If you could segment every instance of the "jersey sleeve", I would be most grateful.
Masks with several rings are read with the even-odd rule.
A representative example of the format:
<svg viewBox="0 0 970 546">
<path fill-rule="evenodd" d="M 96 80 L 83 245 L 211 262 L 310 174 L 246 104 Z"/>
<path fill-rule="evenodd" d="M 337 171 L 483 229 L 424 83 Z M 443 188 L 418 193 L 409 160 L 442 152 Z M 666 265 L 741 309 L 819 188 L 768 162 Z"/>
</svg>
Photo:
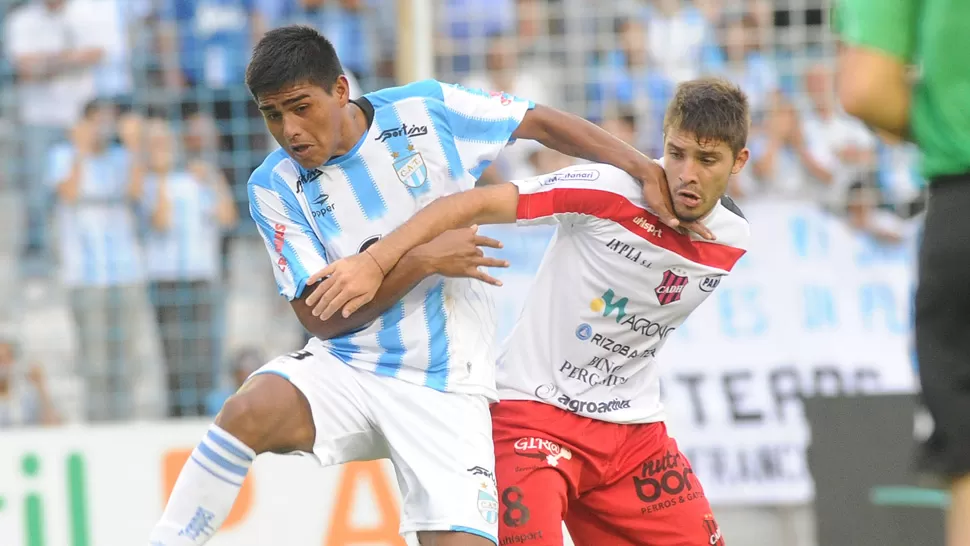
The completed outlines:
<svg viewBox="0 0 970 546">
<path fill-rule="evenodd" d="M 420 99 L 424 101 L 449 163 L 452 177 L 459 178 L 462 171 L 471 175 L 472 181 L 477 179 L 505 147 L 513 140 L 512 135 L 524 118 L 527 112 L 536 106 L 532 101 L 501 92 L 491 92 L 473 89 L 429 79 L 402 86 L 380 90 L 365 96 L 376 110 L 391 104 L 410 99 Z M 460 163 L 460 169 L 450 167 Z"/>
<path fill-rule="evenodd" d="M 593 218 L 612 218 L 621 214 L 625 207 L 633 206 L 627 194 L 639 191 L 639 184 L 626 173 L 609 165 L 576 165 L 548 174 L 511 182 L 519 188 L 519 198 L 517 212 L 517 223 L 521 225 L 546 224 L 559 224 L 569 226 L 580 225 Z"/>
<path fill-rule="evenodd" d="M 844 41 L 850 45 L 866 47 L 880 50 L 905 62 L 911 62 L 915 52 L 919 5 L 919 0 L 838 0 L 834 20 L 836 30 Z"/>
<path fill-rule="evenodd" d="M 301 296 L 310 276 L 325 267 L 327 263 L 325 248 L 310 226 L 291 189 L 274 173 L 263 165 L 252 175 L 248 187 L 250 203 L 250 213 L 265 244 L 273 266 L 273 270 L 280 294 L 291 301 Z"/>
</svg>

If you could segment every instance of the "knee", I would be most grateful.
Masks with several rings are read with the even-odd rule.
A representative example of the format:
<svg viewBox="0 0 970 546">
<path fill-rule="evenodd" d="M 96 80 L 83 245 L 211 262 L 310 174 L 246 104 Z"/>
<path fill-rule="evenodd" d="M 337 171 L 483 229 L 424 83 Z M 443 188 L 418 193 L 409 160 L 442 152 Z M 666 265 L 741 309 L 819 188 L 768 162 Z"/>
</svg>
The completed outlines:
<svg viewBox="0 0 970 546">
<path fill-rule="evenodd" d="M 226 400 L 214 423 L 259 454 L 269 452 L 311 451 L 314 438 L 314 430 L 308 404 L 302 394 L 291 384 L 282 378 L 273 377 L 268 380 L 254 381 Z"/>
<path fill-rule="evenodd" d="M 251 448 L 258 453 L 264 452 L 262 448 L 271 426 L 269 415 L 265 408 L 261 408 L 258 396 L 254 396 L 248 391 L 235 394 L 228 398 L 215 419 L 215 424 Z"/>
</svg>

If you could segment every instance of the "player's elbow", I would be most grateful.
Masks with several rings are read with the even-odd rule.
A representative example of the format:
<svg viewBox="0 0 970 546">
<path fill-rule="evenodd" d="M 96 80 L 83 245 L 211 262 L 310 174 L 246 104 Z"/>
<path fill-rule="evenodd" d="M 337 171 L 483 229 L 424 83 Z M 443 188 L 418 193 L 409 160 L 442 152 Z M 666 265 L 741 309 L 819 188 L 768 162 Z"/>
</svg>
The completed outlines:
<svg viewBox="0 0 970 546">
<path fill-rule="evenodd" d="M 868 121 L 872 104 L 876 97 L 872 79 L 867 77 L 853 74 L 843 74 L 840 78 L 838 89 L 838 99 L 845 112 L 851 116 Z"/>
</svg>

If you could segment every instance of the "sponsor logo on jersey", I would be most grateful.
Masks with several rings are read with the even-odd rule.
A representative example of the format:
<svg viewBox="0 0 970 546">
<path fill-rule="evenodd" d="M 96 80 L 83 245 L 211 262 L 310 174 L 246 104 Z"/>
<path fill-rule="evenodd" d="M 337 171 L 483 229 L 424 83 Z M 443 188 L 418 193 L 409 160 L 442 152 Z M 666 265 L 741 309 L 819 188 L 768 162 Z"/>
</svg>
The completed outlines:
<svg viewBox="0 0 970 546">
<path fill-rule="evenodd" d="M 565 394 L 561 394 L 555 401 L 566 409 L 574 413 L 586 413 L 590 414 L 603 413 L 609 413 L 617 410 L 630 408 L 631 400 L 614 399 L 607 402 L 592 402 L 573 398 Z"/>
<path fill-rule="evenodd" d="M 508 93 L 501 91 L 492 91 L 488 93 L 490 97 L 499 99 L 502 106 L 506 106 L 510 105 L 513 101 L 512 97 Z"/>
<path fill-rule="evenodd" d="M 679 301 L 684 290 L 688 283 L 688 278 L 685 272 L 673 269 L 667 269 L 664 273 L 660 284 L 654 290 L 657 296 L 660 305 L 667 305 Z"/>
<path fill-rule="evenodd" d="M 423 136 L 428 134 L 428 130 L 427 126 L 407 125 L 405 122 L 399 127 L 393 128 L 385 130 L 375 138 L 376 141 L 385 142 L 389 139 L 402 136 L 411 137 Z"/>
<path fill-rule="evenodd" d="M 658 336 L 663 340 L 677 328 L 666 326 L 635 314 L 628 314 L 625 309 L 630 300 L 625 297 L 618 297 L 612 289 L 608 289 L 602 296 L 593 300 L 590 305 L 590 309 L 595 312 L 601 313 L 603 317 L 608 317 L 614 314 L 616 323 L 628 326 L 631 331 L 637 332 L 646 337 Z"/>
<path fill-rule="evenodd" d="M 559 372 L 568 379 L 574 380 L 590 386 L 601 386 L 610 387 L 627 383 L 627 378 L 619 374 L 625 366 L 603 357 L 594 357 L 584 366 L 575 365 L 567 360 L 560 367 Z"/>
<path fill-rule="evenodd" d="M 315 169 L 311 171 L 303 172 L 300 176 L 297 181 L 297 186 L 296 191 L 297 195 L 303 191 L 303 186 L 315 180 L 320 177 L 323 173 L 320 169 Z"/>
<path fill-rule="evenodd" d="M 276 223 L 274 226 L 274 235 L 273 244 L 275 252 L 278 254 L 277 266 L 281 272 L 286 272 L 288 264 L 287 259 L 282 255 L 285 244 L 285 240 L 286 224 Z"/>
<path fill-rule="evenodd" d="M 572 181 L 590 181 L 597 180 L 601 173 L 595 169 L 576 169 L 561 173 L 554 173 L 541 177 L 539 180 L 540 185 L 544 186 L 553 185 L 559 182 Z"/>
<path fill-rule="evenodd" d="M 700 282 L 699 286 L 701 291 L 709 293 L 714 291 L 718 286 L 720 282 L 723 275 L 711 275 L 703 278 Z"/>
<path fill-rule="evenodd" d="M 545 459 L 547 464 L 554 467 L 558 466 L 561 459 L 568 460 L 572 459 L 572 454 L 569 449 L 547 439 L 532 437 L 525 437 L 517 439 L 513 446 L 515 452 L 519 455 L 532 458 Z"/>
<path fill-rule="evenodd" d="M 617 239 L 613 238 L 606 245 L 607 248 L 622 257 L 646 268 L 650 268 L 653 264 L 649 260 L 641 258 L 642 254 L 641 250 L 634 246 L 623 242 Z"/>
<path fill-rule="evenodd" d="M 311 206 L 311 214 L 313 218 L 323 217 L 334 210 L 335 206 L 333 203 L 328 204 L 329 197 L 326 193 L 322 193 L 310 202 Z"/>
<path fill-rule="evenodd" d="M 592 327 L 587 323 L 581 323 L 577 328 L 575 332 L 576 337 L 581 340 L 584 341 L 588 340 L 592 335 L 593 333 Z"/>
<path fill-rule="evenodd" d="M 558 391 L 558 387 L 551 383 L 549 384 L 544 384 L 537 387 L 534 392 L 534 395 L 538 398 L 542 400 L 547 400 L 554 397 Z"/>
</svg>

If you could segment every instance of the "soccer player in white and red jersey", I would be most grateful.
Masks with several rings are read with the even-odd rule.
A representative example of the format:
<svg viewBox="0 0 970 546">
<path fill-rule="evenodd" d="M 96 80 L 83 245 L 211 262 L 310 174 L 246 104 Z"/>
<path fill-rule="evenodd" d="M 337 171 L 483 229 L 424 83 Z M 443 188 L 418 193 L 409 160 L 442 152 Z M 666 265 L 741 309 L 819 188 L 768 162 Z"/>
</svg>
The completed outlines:
<svg viewBox="0 0 970 546">
<path fill-rule="evenodd" d="M 558 228 L 501 358 L 497 378 L 501 402 L 492 406 L 497 481 L 501 493 L 500 544 L 563 545 L 562 521 L 578 545 L 723 546 L 723 538 L 690 464 L 666 431 L 656 356 L 672 332 L 709 296 L 744 253 L 750 231 L 746 219 L 725 192 L 729 177 L 741 171 L 750 155 L 745 146 L 749 124 L 748 100 L 739 88 L 722 80 L 705 79 L 681 83 L 667 110 L 664 125 L 664 163 L 675 213 L 683 222 L 702 220 L 717 238 L 712 242 L 667 228 L 643 202 L 637 182 L 621 170 L 602 164 L 574 166 L 546 176 L 478 189 L 438 199 L 363 254 L 335 262 L 318 274 L 327 278 L 308 299 L 326 317 L 341 309 L 348 316 L 372 296 L 383 276 L 404 253 L 448 229 L 482 223 L 555 224 Z"/>
</svg>

